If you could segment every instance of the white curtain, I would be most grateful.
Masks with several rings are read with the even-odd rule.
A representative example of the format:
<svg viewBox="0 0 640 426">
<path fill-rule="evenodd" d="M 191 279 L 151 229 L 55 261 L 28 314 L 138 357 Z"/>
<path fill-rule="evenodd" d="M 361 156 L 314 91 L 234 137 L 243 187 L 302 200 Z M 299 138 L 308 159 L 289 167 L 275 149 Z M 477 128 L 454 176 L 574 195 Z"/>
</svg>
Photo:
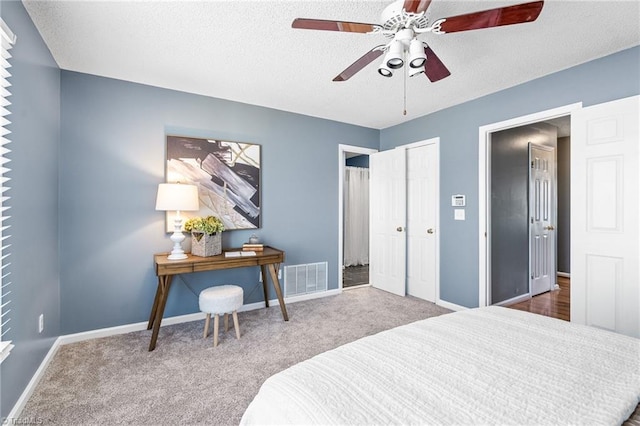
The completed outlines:
<svg viewBox="0 0 640 426">
<path fill-rule="evenodd" d="M 345 167 L 345 173 L 344 196 L 344 247 L 343 254 L 344 266 L 366 265 L 369 264 L 369 169 L 356 167 Z"/>
</svg>

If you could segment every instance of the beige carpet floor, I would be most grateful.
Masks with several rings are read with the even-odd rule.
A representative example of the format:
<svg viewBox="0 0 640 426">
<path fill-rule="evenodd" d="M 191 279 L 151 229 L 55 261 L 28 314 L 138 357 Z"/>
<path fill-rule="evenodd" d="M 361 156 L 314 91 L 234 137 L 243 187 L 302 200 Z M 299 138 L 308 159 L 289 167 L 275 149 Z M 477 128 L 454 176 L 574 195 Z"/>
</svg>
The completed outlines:
<svg viewBox="0 0 640 426">
<path fill-rule="evenodd" d="M 205 340 L 202 336 L 204 320 L 163 327 L 160 332 L 156 351 L 147 352 L 151 331 L 142 331 L 61 346 L 19 417 L 40 419 L 45 425 L 108 425 L 115 424 L 148 425 L 188 424 L 237 425 L 245 409 L 268 377 L 300 361 L 359 338 L 414 321 L 450 312 L 446 309 L 416 298 L 396 296 L 368 287 L 346 291 L 339 295 L 287 305 L 290 321 L 284 323 L 278 306 L 238 314 L 242 337 L 236 341 L 232 325 L 228 333 L 222 332 L 218 347 L 214 348 L 212 336 Z"/>
</svg>

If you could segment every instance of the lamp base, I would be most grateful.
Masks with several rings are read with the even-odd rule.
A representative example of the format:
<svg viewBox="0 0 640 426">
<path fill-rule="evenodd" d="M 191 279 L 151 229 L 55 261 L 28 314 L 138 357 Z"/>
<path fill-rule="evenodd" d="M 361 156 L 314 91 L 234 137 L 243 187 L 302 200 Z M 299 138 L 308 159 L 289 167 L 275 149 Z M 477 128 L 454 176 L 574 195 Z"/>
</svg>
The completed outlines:
<svg viewBox="0 0 640 426">
<path fill-rule="evenodd" d="M 181 245 L 185 238 L 185 237 L 181 230 L 182 226 L 182 220 L 178 212 L 177 216 L 174 220 L 174 231 L 170 238 L 174 242 L 173 248 L 170 254 L 166 259 L 173 260 L 178 260 L 185 259 L 188 257 L 183 250 Z"/>
<path fill-rule="evenodd" d="M 174 254 L 173 252 L 166 258 L 169 260 L 178 260 L 187 259 L 188 257 L 184 252 L 182 253 L 178 253 Z"/>
</svg>

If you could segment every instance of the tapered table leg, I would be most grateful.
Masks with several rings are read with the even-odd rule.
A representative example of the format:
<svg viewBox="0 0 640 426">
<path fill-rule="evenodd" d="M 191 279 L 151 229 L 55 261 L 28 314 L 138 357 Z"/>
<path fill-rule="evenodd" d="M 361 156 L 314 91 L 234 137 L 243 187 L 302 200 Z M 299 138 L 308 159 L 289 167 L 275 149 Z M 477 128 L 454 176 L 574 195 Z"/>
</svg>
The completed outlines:
<svg viewBox="0 0 640 426">
<path fill-rule="evenodd" d="M 159 282 L 156 297 L 158 303 L 154 303 L 155 311 L 155 317 L 153 320 L 153 329 L 149 348 L 149 352 L 155 349 L 156 343 L 168 296 L 169 291 L 173 276 L 171 275 L 164 275 L 158 277 Z"/>
<path fill-rule="evenodd" d="M 269 264 L 268 267 L 274 287 L 280 306 L 284 320 L 288 322 L 288 316 L 280 285 L 279 282 L 277 273 L 276 268 L 274 264 Z"/>
<path fill-rule="evenodd" d="M 268 290 L 267 274 L 267 270 L 266 265 L 261 265 L 262 280 L 264 296 L 265 304 L 267 308 L 269 307 Z"/>
<path fill-rule="evenodd" d="M 150 330 L 153 326 L 160 296 L 162 292 L 161 285 L 162 287 L 161 281 L 162 280 L 158 279 L 158 285 L 155 296 L 148 323 L 147 330 Z"/>
</svg>

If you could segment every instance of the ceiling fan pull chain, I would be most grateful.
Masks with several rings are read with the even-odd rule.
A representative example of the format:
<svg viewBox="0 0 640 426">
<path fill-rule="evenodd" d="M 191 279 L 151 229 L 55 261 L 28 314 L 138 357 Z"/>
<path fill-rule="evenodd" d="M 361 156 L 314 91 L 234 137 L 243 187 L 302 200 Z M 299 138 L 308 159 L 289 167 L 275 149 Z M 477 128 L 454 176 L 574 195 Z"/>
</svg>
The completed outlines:
<svg viewBox="0 0 640 426">
<path fill-rule="evenodd" d="M 407 79 L 408 67 L 404 67 L 406 68 L 403 73 L 404 87 L 404 109 L 403 114 L 405 117 L 407 113 L 406 108 L 406 99 L 407 89 L 406 91 Z"/>
</svg>

